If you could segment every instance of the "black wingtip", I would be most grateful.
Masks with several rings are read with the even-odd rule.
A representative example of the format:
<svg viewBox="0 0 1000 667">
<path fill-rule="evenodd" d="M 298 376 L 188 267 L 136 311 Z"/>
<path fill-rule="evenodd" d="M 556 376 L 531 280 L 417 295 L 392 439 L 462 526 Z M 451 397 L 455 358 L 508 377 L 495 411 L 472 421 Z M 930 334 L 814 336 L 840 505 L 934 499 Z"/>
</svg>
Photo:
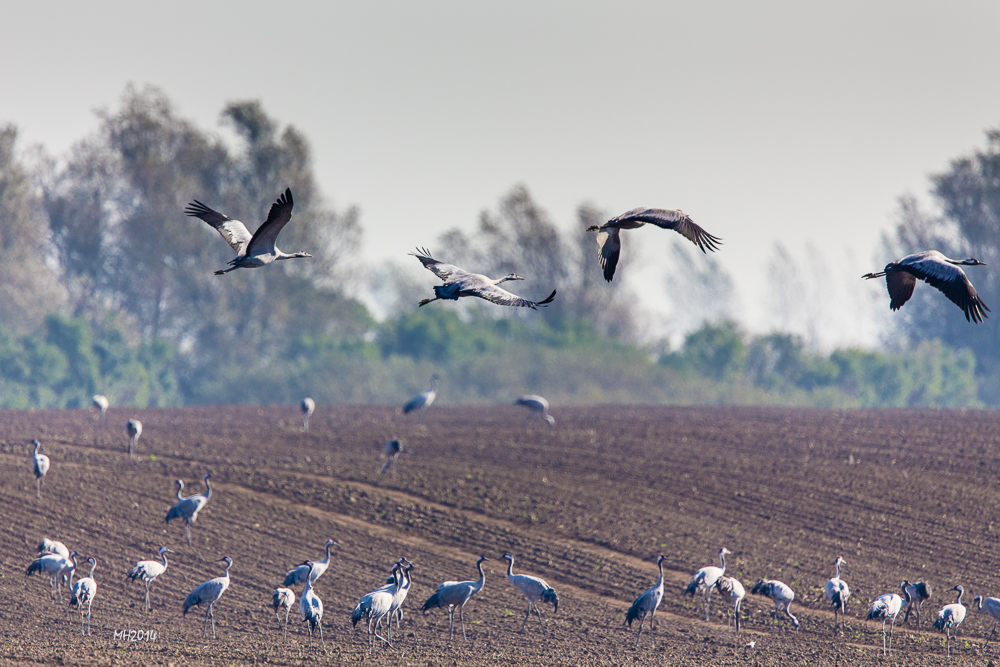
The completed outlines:
<svg viewBox="0 0 1000 667">
<path fill-rule="evenodd" d="M 545 299 L 536 303 L 535 305 L 540 306 L 545 306 L 553 301 L 558 291 L 554 289 L 552 293 Z"/>
</svg>

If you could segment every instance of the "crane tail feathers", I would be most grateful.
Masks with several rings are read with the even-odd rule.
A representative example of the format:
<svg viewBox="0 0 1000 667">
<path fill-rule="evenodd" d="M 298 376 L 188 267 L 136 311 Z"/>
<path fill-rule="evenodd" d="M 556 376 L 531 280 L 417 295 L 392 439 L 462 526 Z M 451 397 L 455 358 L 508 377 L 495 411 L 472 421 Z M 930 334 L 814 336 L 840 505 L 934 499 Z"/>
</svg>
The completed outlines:
<svg viewBox="0 0 1000 667">
<path fill-rule="evenodd" d="M 441 606 L 441 599 L 438 593 L 434 593 L 424 604 L 422 610 L 425 614 L 429 610 L 433 608 L 437 608 Z"/>
<path fill-rule="evenodd" d="M 542 597 L 543 601 L 550 602 L 554 606 L 553 613 L 557 613 L 559 601 L 558 597 L 554 589 L 550 588 L 543 593 Z"/>
</svg>

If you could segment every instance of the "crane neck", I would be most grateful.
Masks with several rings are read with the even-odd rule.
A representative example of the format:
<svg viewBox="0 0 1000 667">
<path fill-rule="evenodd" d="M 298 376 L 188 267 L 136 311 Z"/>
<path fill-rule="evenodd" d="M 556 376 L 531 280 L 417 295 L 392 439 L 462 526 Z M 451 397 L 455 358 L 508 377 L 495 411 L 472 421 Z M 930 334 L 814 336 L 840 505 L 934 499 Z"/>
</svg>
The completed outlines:
<svg viewBox="0 0 1000 667">
<path fill-rule="evenodd" d="M 837 560 L 835 564 L 835 578 L 838 579 L 840 578 L 840 560 Z"/>
<path fill-rule="evenodd" d="M 507 576 L 512 578 L 513 574 L 512 570 L 513 564 L 513 558 L 512 556 L 508 558 L 507 557 L 508 563 L 508 569 Z"/>
<path fill-rule="evenodd" d="M 163 552 L 160 554 L 164 568 L 166 568 L 168 565 L 166 552 Z"/>
<path fill-rule="evenodd" d="M 206 500 L 210 498 L 211 492 L 210 482 L 209 481 L 210 478 L 207 474 L 203 479 L 204 484 L 206 488 L 205 492 L 203 494 Z"/>
<path fill-rule="evenodd" d="M 656 586 L 658 588 L 662 588 L 664 584 L 664 577 L 663 573 L 662 560 L 658 560 L 657 566 L 658 566 L 659 575 Z"/>
<path fill-rule="evenodd" d="M 485 583 L 485 575 L 484 571 L 482 567 L 482 561 L 477 561 L 477 568 L 480 574 L 480 577 L 478 581 L 475 585 L 477 590 L 482 589 Z"/>
<path fill-rule="evenodd" d="M 182 493 L 184 486 L 183 481 L 177 479 L 176 483 L 177 487 L 176 496 L 178 501 L 184 500 Z"/>
<path fill-rule="evenodd" d="M 40 442 L 36 441 L 35 440 L 34 447 L 34 455 L 37 456 L 39 452 L 40 446 Z"/>
<path fill-rule="evenodd" d="M 93 579 L 93 577 L 95 570 L 97 566 L 96 557 L 91 565 L 89 576 L 89 578 Z"/>
<path fill-rule="evenodd" d="M 331 557 L 331 549 L 333 545 L 328 542 L 325 547 L 325 557 L 323 563 L 328 565 Z"/>
<path fill-rule="evenodd" d="M 725 559 L 725 552 L 720 550 L 719 557 L 720 563 L 720 567 L 724 574 L 726 568 Z"/>
<path fill-rule="evenodd" d="M 964 589 L 959 588 L 958 595 L 956 602 L 956 604 L 962 605 L 962 599 L 964 595 Z"/>
</svg>

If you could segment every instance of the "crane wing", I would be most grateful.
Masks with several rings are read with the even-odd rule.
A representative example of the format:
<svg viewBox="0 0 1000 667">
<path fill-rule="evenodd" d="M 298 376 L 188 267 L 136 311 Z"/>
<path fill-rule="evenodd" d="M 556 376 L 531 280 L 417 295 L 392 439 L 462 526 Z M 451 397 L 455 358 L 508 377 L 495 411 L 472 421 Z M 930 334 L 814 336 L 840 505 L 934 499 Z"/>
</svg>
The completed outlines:
<svg viewBox="0 0 1000 667">
<path fill-rule="evenodd" d="M 238 257 L 245 254 L 247 246 L 252 238 L 244 224 L 210 208 L 198 200 L 192 202 L 183 210 L 187 216 L 199 218 L 213 227 L 235 251 Z"/>
<path fill-rule="evenodd" d="M 597 241 L 599 249 L 599 258 L 605 280 L 610 283 L 613 278 L 620 255 L 621 244 L 618 228 L 608 228 L 597 233 Z"/>
<path fill-rule="evenodd" d="M 891 298 L 890 305 L 891 310 L 895 311 L 902 307 L 911 297 L 915 287 L 916 278 L 909 273 L 901 271 L 894 272 L 886 272 L 886 280 L 888 292 Z"/>
<path fill-rule="evenodd" d="M 294 201 L 289 187 L 284 192 L 271 207 L 267 219 L 255 232 L 247 247 L 247 254 L 251 255 L 261 252 L 274 252 L 276 238 L 285 225 L 290 221 Z"/>
<path fill-rule="evenodd" d="M 722 240 L 708 233 L 693 221 L 690 217 L 679 210 L 675 210 L 648 208 L 635 208 L 609 221 L 610 224 L 632 221 L 648 223 L 662 228 L 676 231 L 695 244 L 704 252 L 708 250 L 716 251 Z"/>
<path fill-rule="evenodd" d="M 450 284 L 467 276 L 472 275 L 467 272 L 454 265 L 442 263 L 432 258 L 430 252 L 426 249 L 417 248 L 417 252 L 408 254 L 416 257 L 422 263 L 424 267 L 431 271 L 447 284 Z"/>
<path fill-rule="evenodd" d="M 556 294 L 556 289 L 544 300 L 537 302 L 530 301 L 517 296 L 495 285 L 485 285 L 476 287 L 467 291 L 468 294 L 491 302 L 503 306 L 526 307 L 536 309 L 536 306 L 546 306 L 553 301 Z"/>
<path fill-rule="evenodd" d="M 899 266 L 902 270 L 925 281 L 942 292 L 965 313 L 967 321 L 981 323 L 989 310 L 983 302 L 965 273 L 960 267 L 932 260 L 926 260 L 911 264 Z"/>
</svg>

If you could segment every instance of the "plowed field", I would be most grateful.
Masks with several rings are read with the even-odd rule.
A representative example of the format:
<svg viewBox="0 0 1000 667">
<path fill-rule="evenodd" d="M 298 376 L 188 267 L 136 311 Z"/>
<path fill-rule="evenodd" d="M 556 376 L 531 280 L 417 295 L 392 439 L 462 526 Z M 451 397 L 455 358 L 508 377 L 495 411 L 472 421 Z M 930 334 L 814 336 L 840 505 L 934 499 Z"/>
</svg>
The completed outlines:
<svg viewBox="0 0 1000 667">
<path fill-rule="evenodd" d="M 973 595 L 1000 596 L 997 550 L 1000 527 L 1000 413 L 972 411 L 833 411 L 745 408 L 583 408 L 557 410 L 555 428 L 532 421 L 518 408 L 437 408 L 405 418 L 389 407 L 320 407 L 303 434 L 297 408 L 216 407 L 167 410 L 110 410 L 105 428 L 89 411 L 0 411 L 0 663 L 83 665 L 332 664 L 370 662 L 398 665 L 604 665 L 637 664 L 698 665 L 994 664 L 1000 645 L 982 647 L 993 620 L 972 608 Z M 727 570 L 748 588 L 761 577 L 781 579 L 793 587 L 801 628 L 782 637 L 771 632 L 770 601 L 749 595 L 743 606 L 744 632 L 736 638 L 716 595 L 708 623 L 700 600 L 682 596 L 693 570 L 712 563 L 723 545 L 732 551 Z M 98 559 L 92 637 L 82 637 L 76 611 L 49 599 L 48 578 L 24 575 L 42 536 Z M 402 554 L 417 565 L 396 647 L 368 654 L 366 630 L 351 627 L 350 614 L 359 597 L 383 583 L 392 563 Z M 293 611 L 286 641 L 270 607 L 271 593 L 290 568 L 308 559 L 320 560 L 325 540 L 336 539 L 331 566 L 315 587 L 324 605 L 325 654 Z M 919 628 L 897 626 L 889 660 L 882 658 L 881 626 L 863 620 L 874 596 L 897 591 L 901 579 L 929 581 L 934 587 Z M 449 641 L 446 612 L 420 613 L 420 606 L 442 580 L 476 579 L 475 558 L 487 555 L 485 589 L 464 608 L 468 640 Z M 515 571 L 543 577 L 560 593 L 559 611 L 542 605 L 544 626 L 533 617 L 522 635 L 525 602 L 505 579 L 504 550 L 516 555 Z M 625 611 L 637 595 L 654 584 L 658 554 L 665 555 L 666 590 L 654 633 L 635 648 L 635 631 L 623 625 Z M 214 607 L 218 639 L 202 639 L 203 611 L 181 616 L 182 599 L 198 584 L 222 573 L 221 556 L 232 556 L 231 587 Z M 212 471 L 212 498 L 192 528 L 193 547 L 187 546 L 181 522 L 163 523 L 179 478 L 197 493 L 205 471 Z M 949 657 L 930 622 L 955 584 L 964 584 L 969 612 Z M 846 632 L 833 635 L 833 615 L 821 592 L 838 554 L 848 561 L 841 575 L 851 586 Z M 124 574 L 137 560 L 153 558 L 161 544 L 174 550 L 168 570 L 152 585 L 153 614 L 144 614 L 142 584 L 127 582 Z M 39 502 L 31 469 L 31 438 L 38 438 L 52 462 Z M 398 436 L 406 449 L 389 473 L 379 475 L 381 444 Z M 127 457 L 124 423 L 131 416 L 144 422 L 135 460 Z M 156 641 L 127 641 L 114 635 L 121 629 L 155 633 Z"/>
</svg>

